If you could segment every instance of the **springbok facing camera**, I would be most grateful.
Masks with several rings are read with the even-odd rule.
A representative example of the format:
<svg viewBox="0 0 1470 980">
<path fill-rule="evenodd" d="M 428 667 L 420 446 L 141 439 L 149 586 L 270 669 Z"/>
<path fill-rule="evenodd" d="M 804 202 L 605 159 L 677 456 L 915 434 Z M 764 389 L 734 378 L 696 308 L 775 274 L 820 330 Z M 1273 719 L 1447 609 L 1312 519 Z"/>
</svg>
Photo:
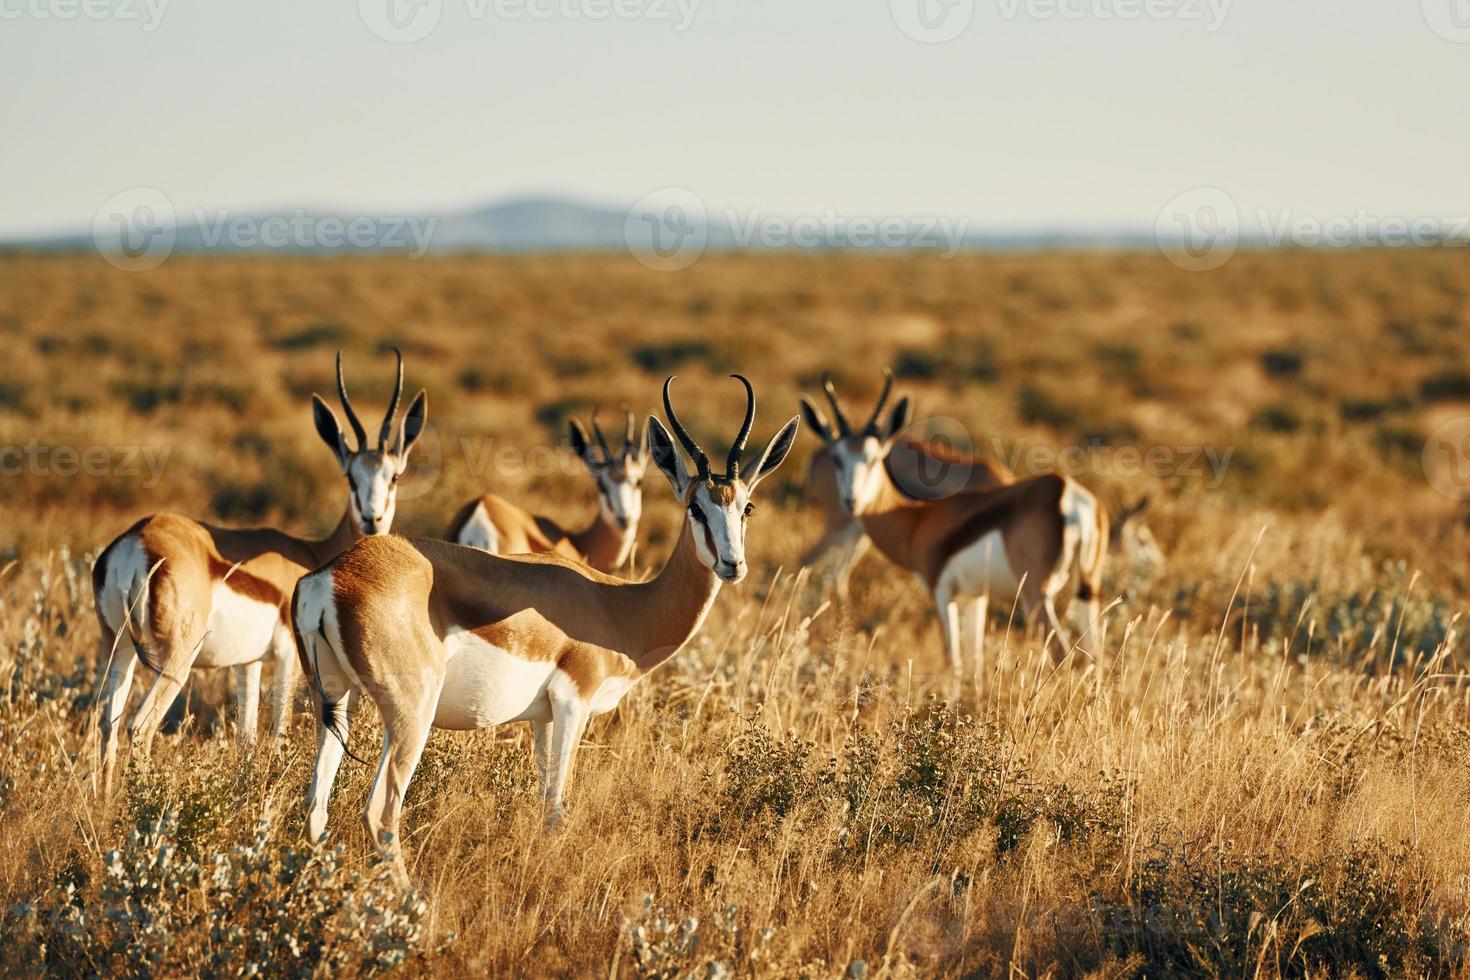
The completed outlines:
<svg viewBox="0 0 1470 980">
<path fill-rule="evenodd" d="M 101 696 L 102 788 L 110 786 L 118 742 L 117 728 L 127 703 L 138 659 L 156 674 L 128 729 L 144 750 L 193 667 L 231 667 L 235 670 L 238 737 L 243 744 L 255 740 L 261 672 L 265 662 L 273 663 L 272 728 L 280 736 L 288 727 L 294 664 L 287 601 L 299 576 L 333 559 L 362 536 L 387 534 L 393 520 L 398 482 L 426 420 L 426 393 L 420 390 L 397 429 L 393 426 L 403 385 L 402 355 L 397 351 L 397 382 L 374 449 L 349 400 L 343 378 L 340 351 L 337 358 L 338 394 L 359 446 L 350 448 L 332 411 L 319 396 L 313 395 L 315 429 L 333 452 L 348 483 L 349 501 L 335 530 L 323 541 L 299 538 L 274 529 L 223 529 L 168 513 L 142 519 L 103 550 L 93 568 L 94 597 L 101 630 L 101 658 L 108 666 Z"/>
<path fill-rule="evenodd" d="M 647 466 L 648 428 L 637 440 L 635 419 L 626 406 L 623 445 L 616 453 L 611 450 L 594 411 L 591 423 L 598 447 L 590 446 L 586 431 L 575 418 L 569 423 L 571 445 L 595 479 L 599 495 L 598 512 L 589 526 L 583 531 L 570 531 L 553 520 L 518 507 L 499 495 L 488 493 L 469 502 L 457 513 L 445 535 L 447 540 L 496 554 L 552 553 L 583 562 L 600 571 L 611 572 L 625 565 L 635 544 L 642 503 L 641 483 Z"/>
<path fill-rule="evenodd" d="M 823 515 L 823 536 L 800 558 L 801 565 L 814 565 L 830 553 L 833 557 L 832 578 L 839 599 L 848 600 L 851 573 L 871 545 L 858 519 L 842 505 L 838 491 L 837 469 L 829 443 L 833 438 L 852 436 L 853 429 L 841 408 L 830 378 L 824 378 L 824 391 L 833 411 L 837 431 L 833 434 L 819 408 L 805 396 L 801 397 L 802 411 L 811 429 L 825 441 L 809 461 L 803 499 L 803 505 Z M 958 468 L 963 477 L 953 489 L 961 491 L 1013 483 L 1015 475 L 999 461 L 959 454 L 922 440 L 899 436 L 898 452 L 890 453 L 883 461 L 899 491 L 925 485 L 932 467 L 944 467 L 946 471 Z M 865 424 L 862 431 L 875 427 L 878 421 L 876 415 Z"/>
<path fill-rule="evenodd" d="M 330 790 L 346 746 L 350 701 L 364 695 L 378 706 L 385 731 L 381 759 L 364 818 L 375 845 L 391 855 L 401 880 L 406 879 L 398 832 L 404 797 L 431 728 L 470 730 L 516 721 L 530 721 L 543 798 L 550 822 L 560 819 L 562 797 L 576 747 L 589 717 L 611 711 L 636 681 L 679 651 L 701 626 L 722 582 L 737 583 L 746 576 L 745 534 L 753 490 L 780 465 L 792 446 L 800 420 L 793 418 L 779 430 L 747 477 L 740 464 L 755 415 L 755 397 L 748 381 L 737 375 L 749 399 L 744 421 L 728 453 L 725 475 L 711 474 L 708 457 L 682 426 L 669 401 L 669 378 L 662 394 L 669 424 L 697 470 L 691 479 L 668 433 L 655 417 L 648 420 L 652 458 L 669 481 L 686 512 L 680 534 L 662 571 L 648 582 L 627 583 L 553 555 L 497 556 L 433 539 L 366 538 L 326 567 L 301 578 L 292 604 L 299 656 L 316 681 L 312 689 L 319 725 L 317 760 L 308 795 L 308 834 L 315 841 L 324 833 Z"/>
<path fill-rule="evenodd" d="M 833 457 L 841 506 L 858 517 L 866 534 L 892 562 L 916 574 L 930 591 L 940 619 L 949 665 L 959 667 L 961 655 L 960 605 L 965 604 L 978 625 L 989 597 L 1019 597 L 1023 615 L 1049 632 L 1059 654 L 1065 652 L 1071 643 L 1059 620 L 1059 610 L 1075 592 L 1085 608 L 1084 628 L 1098 618 L 1108 530 L 1107 516 L 1092 494 L 1063 474 L 1050 473 L 991 488 L 971 490 L 934 500 L 919 500 L 902 493 L 884 464 L 908 420 L 909 399 L 901 398 L 884 427 L 879 422 L 891 389 L 891 375 L 885 374 L 884 390 L 868 423 L 862 430 L 834 431 L 810 402 L 806 408 Z"/>
</svg>

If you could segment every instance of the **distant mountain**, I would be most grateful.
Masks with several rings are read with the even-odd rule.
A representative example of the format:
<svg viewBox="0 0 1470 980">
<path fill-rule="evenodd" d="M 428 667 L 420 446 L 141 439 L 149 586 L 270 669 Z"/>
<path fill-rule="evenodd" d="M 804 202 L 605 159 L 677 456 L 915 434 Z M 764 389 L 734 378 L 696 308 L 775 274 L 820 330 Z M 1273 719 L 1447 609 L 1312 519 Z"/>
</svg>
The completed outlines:
<svg viewBox="0 0 1470 980">
<path fill-rule="evenodd" d="M 641 232 L 638 221 L 629 222 L 629 208 L 584 203 L 565 197 L 531 196 L 505 199 L 476 207 L 435 213 L 397 214 L 306 208 L 248 211 L 224 209 L 176 213 L 173 252 L 323 252 L 384 250 L 415 253 L 490 252 L 622 251 L 629 247 L 625 234 Z M 1153 248 L 1151 233 L 1084 233 L 1053 230 L 982 232 L 957 219 L 948 219 L 929 233 L 926 248 L 952 245 L 967 251 L 1019 251 L 1080 248 Z M 689 218 L 686 228 L 703 234 L 708 251 L 789 247 L 779 231 L 792 228 L 794 216 L 758 215 L 749 211 L 728 212 L 711 208 L 703 219 Z M 51 235 L 0 239 L 0 250 L 89 251 L 100 245 L 115 250 L 122 241 L 122 221 L 102 222 L 97 244 L 90 229 Z M 882 251 L 903 247 L 855 234 L 853 243 L 845 236 L 857 228 L 856 221 L 835 237 L 820 232 L 812 249 Z M 915 220 L 910 228 L 920 229 L 925 224 Z"/>
</svg>

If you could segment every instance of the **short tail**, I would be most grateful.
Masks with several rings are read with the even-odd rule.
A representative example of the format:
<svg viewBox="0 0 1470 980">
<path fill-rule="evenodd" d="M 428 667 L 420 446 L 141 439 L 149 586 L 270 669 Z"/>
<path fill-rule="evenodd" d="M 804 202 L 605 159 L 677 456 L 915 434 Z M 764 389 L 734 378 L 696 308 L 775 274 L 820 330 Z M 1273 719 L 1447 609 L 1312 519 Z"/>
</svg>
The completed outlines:
<svg viewBox="0 0 1470 980">
<path fill-rule="evenodd" d="M 95 585 L 95 596 L 97 607 L 104 615 L 115 610 L 119 619 L 118 623 L 107 622 L 115 633 L 126 632 L 140 662 L 152 673 L 161 674 L 163 670 L 163 658 L 159 656 L 151 627 L 152 581 L 154 576 L 161 573 L 162 558 L 149 567 L 140 565 L 128 572 L 123 570 L 124 580 L 117 582 L 104 581 Z M 116 588 L 116 602 L 106 594 L 109 588 Z"/>
<path fill-rule="evenodd" d="M 292 604 L 293 632 L 295 636 L 299 659 L 316 692 L 316 702 L 320 709 L 319 722 L 325 730 L 338 740 L 347 756 L 366 766 L 372 765 L 352 751 L 347 739 L 348 731 L 346 706 L 343 700 L 332 698 L 322 681 L 319 667 L 321 654 L 320 647 L 325 646 L 329 664 L 337 673 L 350 678 L 352 673 L 344 667 L 324 628 L 324 607 L 319 603 L 303 603 L 303 587 L 314 577 L 309 575 L 298 582 Z"/>
</svg>

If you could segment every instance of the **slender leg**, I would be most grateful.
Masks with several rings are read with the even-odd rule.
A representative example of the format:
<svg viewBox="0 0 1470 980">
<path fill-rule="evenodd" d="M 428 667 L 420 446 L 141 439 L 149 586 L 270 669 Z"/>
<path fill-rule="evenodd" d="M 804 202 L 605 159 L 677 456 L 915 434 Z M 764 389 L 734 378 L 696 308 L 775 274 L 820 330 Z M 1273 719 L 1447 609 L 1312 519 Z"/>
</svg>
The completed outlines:
<svg viewBox="0 0 1470 980">
<path fill-rule="evenodd" d="M 293 703 L 296 695 L 296 651 L 290 632 L 283 627 L 277 630 L 273 643 L 273 656 L 274 672 L 271 691 L 271 719 L 272 733 L 279 741 L 289 733 Z"/>
<path fill-rule="evenodd" d="M 849 585 L 852 571 L 869 549 L 871 542 L 858 522 L 854 521 L 844 530 L 836 547 L 840 549 L 837 553 L 834 569 L 834 582 L 838 597 L 844 602 L 848 601 L 850 596 Z"/>
<path fill-rule="evenodd" d="M 1040 630 L 1042 640 L 1046 645 L 1054 660 L 1060 661 L 1070 647 L 1070 643 L 1059 622 L 1051 596 L 1047 595 L 1039 584 L 1035 584 L 1030 576 L 1023 584 L 1020 594 L 1020 604 L 1028 629 Z"/>
<path fill-rule="evenodd" d="M 582 699 L 574 694 L 552 703 L 553 719 L 550 743 L 550 777 L 543 792 L 547 823 L 553 826 L 560 823 L 563 813 L 563 794 L 568 780 L 575 751 L 580 741 L 587 719 L 587 708 Z"/>
<path fill-rule="evenodd" d="M 124 639 L 114 650 L 111 639 L 106 639 L 102 656 L 111 658 L 101 695 L 102 713 L 100 726 L 102 767 L 101 791 L 104 796 L 109 793 L 115 768 L 118 742 L 118 734 L 131 690 L 133 674 L 137 663 L 136 654 L 131 644 Z"/>
<path fill-rule="evenodd" d="M 959 619 L 959 609 L 952 592 L 943 585 L 933 592 L 936 609 L 941 625 L 947 665 L 952 669 L 958 669 L 961 665 L 961 635 Z"/>
<path fill-rule="evenodd" d="M 409 881 L 402 855 L 400 825 L 404 799 L 412 777 L 425 746 L 432 722 L 432 712 L 423 711 L 413 716 L 402 714 L 384 719 L 385 733 L 383 753 L 364 819 L 370 834 L 382 853 L 393 862 L 395 876 L 401 886 L 407 887 Z"/>
<path fill-rule="evenodd" d="M 264 663 L 258 660 L 253 662 L 236 666 L 234 670 L 236 685 L 237 721 L 237 740 L 241 746 L 252 746 L 257 736 L 260 681 Z"/>
<path fill-rule="evenodd" d="M 318 746 L 316 759 L 308 794 L 308 815 L 307 824 L 309 840 L 314 843 L 320 841 L 326 830 L 330 794 L 345 751 L 345 742 L 349 735 L 349 704 L 355 693 L 349 690 L 331 709 L 330 728 L 322 723 L 320 701 L 316 698 L 318 721 Z"/>
<path fill-rule="evenodd" d="M 547 792 L 550 775 L 550 737 L 551 721 L 532 721 L 533 745 L 533 750 L 538 778 L 539 787 L 544 797 Z"/>
<path fill-rule="evenodd" d="M 988 596 L 983 595 L 967 604 L 967 617 L 966 644 L 973 652 L 977 674 L 983 670 L 984 660 L 984 638 L 987 626 Z"/>
<path fill-rule="evenodd" d="M 167 711 L 178 696 L 188 678 L 193 662 L 197 655 L 197 648 L 186 657 L 164 657 L 166 666 L 163 672 L 157 675 L 129 725 L 129 734 L 136 748 L 146 756 L 151 748 L 151 742 Z"/>
</svg>

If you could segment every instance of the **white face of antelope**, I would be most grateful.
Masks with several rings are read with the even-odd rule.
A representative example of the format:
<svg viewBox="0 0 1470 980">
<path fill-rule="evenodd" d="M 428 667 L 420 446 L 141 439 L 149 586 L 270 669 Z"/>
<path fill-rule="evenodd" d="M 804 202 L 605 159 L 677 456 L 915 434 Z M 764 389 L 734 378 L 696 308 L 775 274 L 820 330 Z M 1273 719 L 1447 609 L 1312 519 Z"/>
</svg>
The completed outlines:
<svg viewBox="0 0 1470 980">
<path fill-rule="evenodd" d="M 391 452 L 368 451 L 353 454 L 346 468 L 352 517 L 364 535 L 388 534 L 395 514 L 398 484 L 407 462 Z"/>
<path fill-rule="evenodd" d="M 688 534 L 698 560 L 721 580 L 732 584 L 742 581 L 748 573 L 745 545 L 747 523 L 755 508 L 751 498 L 757 485 L 779 466 L 789 453 L 799 426 L 799 418 L 791 418 L 774 436 L 754 466 L 741 467 L 741 461 L 754 416 L 755 400 L 749 382 L 739 375 L 731 375 L 746 387 L 748 403 L 745 419 L 726 460 L 725 474 L 711 474 L 708 457 L 683 428 L 669 401 L 670 378 L 664 383 L 664 408 L 681 444 L 694 462 L 696 473 L 691 478 L 666 428 L 655 418 L 649 418 L 648 443 L 653 461 L 666 476 L 686 508 L 686 534 Z"/>
<path fill-rule="evenodd" d="M 880 440 L 874 435 L 860 434 L 837 440 L 829 446 L 836 471 L 839 501 L 848 513 L 859 514 L 866 510 L 876 494 L 882 478 L 882 471 L 891 444 Z"/>
<path fill-rule="evenodd" d="M 734 584 L 743 580 L 748 571 L 745 550 L 746 521 L 754 511 L 749 488 L 739 479 L 732 482 L 709 481 L 693 488 L 687 507 L 688 529 L 701 562 L 724 581 Z"/>
<path fill-rule="evenodd" d="M 313 411 L 318 434 L 333 452 L 348 483 L 350 517 L 362 535 L 383 535 L 390 531 L 395 512 L 398 484 L 407 466 L 410 451 L 422 433 L 426 422 L 426 394 L 422 389 L 416 396 L 400 424 L 393 426 L 403 382 L 402 355 L 398 354 L 397 383 L 380 429 L 377 448 L 369 448 L 366 434 L 347 396 L 338 352 L 337 378 L 340 401 L 357 439 L 358 449 L 350 448 L 334 413 L 319 396 L 313 395 Z"/>
<path fill-rule="evenodd" d="M 897 436 L 908 423 L 909 401 L 907 396 L 900 398 L 886 422 L 880 420 L 892 387 L 892 374 L 886 371 L 884 384 L 876 406 L 866 424 L 860 428 L 854 428 L 843 413 L 830 379 L 824 379 L 824 388 L 836 420 L 835 428 L 813 401 L 803 396 L 801 401 L 803 412 L 812 428 L 824 442 L 833 462 L 839 503 L 848 514 L 863 514 L 874 501 L 885 479 L 886 460 Z"/>
<path fill-rule="evenodd" d="M 618 464 L 605 467 L 595 475 L 598 484 L 600 513 L 604 521 L 611 526 L 623 531 L 635 529 L 641 517 L 642 501 L 642 489 L 641 485 L 645 464 L 641 459 L 635 461 L 630 459 Z"/>
<path fill-rule="evenodd" d="M 572 448 L 583 460 L 597 484 L 599 513 L 604 523 L 622 532 L 635 531 L 641 516 L 642 504 L 642 481 L 647 465 L 647 430 L 642 440 L 636 439 L 634 418 L 628 411 L 621 449 L 615 452 L 610 447 L 594 413 L 592 423 L 597 442 L 595 448 L 590 442 L 586 431 L 576 419 L 570 423 L 570 440 Z"/>
</svg>

